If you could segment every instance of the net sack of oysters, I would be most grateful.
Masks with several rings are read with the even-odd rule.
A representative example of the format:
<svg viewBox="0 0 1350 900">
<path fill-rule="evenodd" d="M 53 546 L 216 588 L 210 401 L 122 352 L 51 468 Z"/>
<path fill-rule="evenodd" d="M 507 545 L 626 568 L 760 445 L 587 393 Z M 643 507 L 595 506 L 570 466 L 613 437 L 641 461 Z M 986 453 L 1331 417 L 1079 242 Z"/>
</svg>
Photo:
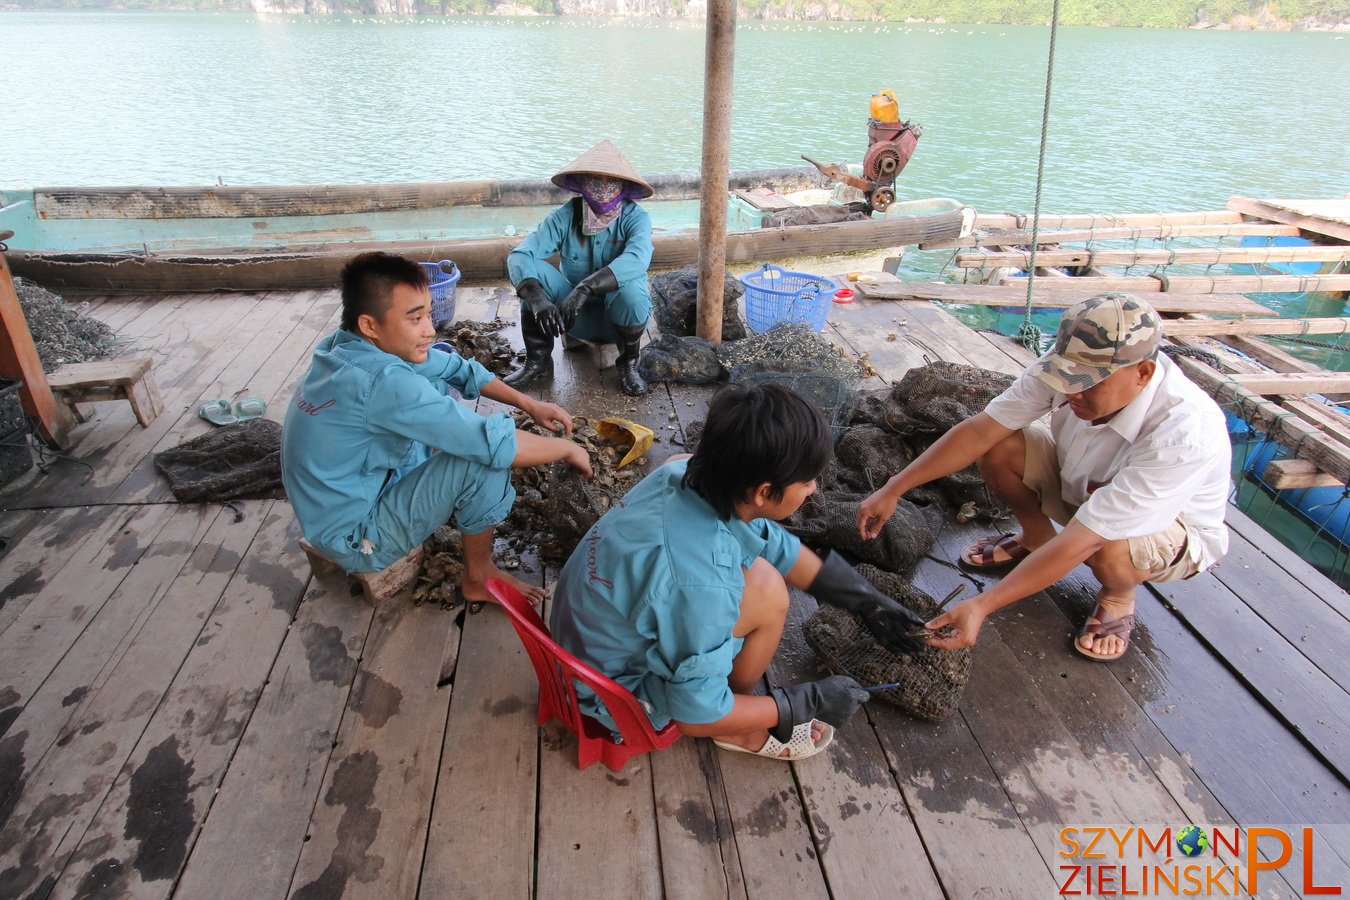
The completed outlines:
<svg viewBox="0 0 1350 900">
<path fill-rule="evenodd" d="M 834 606 L 823 605 L 803 626 L 804 636 L 824 666 L 832 672 L 851 676 L 863 685 L 898 685 L 872 694 L 917 718 L 936 722 L 947 718 L 957 710 L 971 670 L 971 652 L 969 648 L 950 651 L 926 647 L 914 655 L 897 655 L 879 644 L 859 618 Z M 862 563 L 857 570 L 883 593 L 891 597 L 927 621 L 938 615 L 939 605 L 930 597 L 900 576 Z"/>
</svg>

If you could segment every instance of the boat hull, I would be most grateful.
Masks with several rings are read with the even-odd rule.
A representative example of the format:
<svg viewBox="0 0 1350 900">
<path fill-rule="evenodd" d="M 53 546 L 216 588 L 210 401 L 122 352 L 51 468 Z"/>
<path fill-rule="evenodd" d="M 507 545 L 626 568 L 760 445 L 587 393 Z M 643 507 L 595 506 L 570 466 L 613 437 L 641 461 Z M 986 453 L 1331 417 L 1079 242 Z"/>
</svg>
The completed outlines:
<svg viewBox="0 0 1350 900">
<path fill-rule="evenodd" d="M 53 188 L 4 193 L 0 224 L 16 232 L 7 254 L 13 271 L 55 290 L 106 293 L 182 292 L 320 288 L 336 285 L 341 268 L 352 255 L 372 249 L 398 253 L 423 261 L 454 260 L 468 281 L 505 279 L 507 254 L 549 210 L 570 196 L 543 179 L 384 185 L 341 185 L 85 188 Z M 880 249 L 959 237 L 971 226 L 972 212 L 951 200 L 920 201 L 913 214 L 830 224 L 758 228 L 760 211 L 735 199 L 725 240 L 729 265 Z M 654 222 L 654 269 L 675 268 L 698 261 L 698 250 L 697 207 L 701 187 L 698 175 L 651 176 L 659 199 L 644 203 Z M 820 192 L 824 181 L 812 167 L 733 172 L 731 189 L 767 186 L 778 192 Z"/>
</svg>

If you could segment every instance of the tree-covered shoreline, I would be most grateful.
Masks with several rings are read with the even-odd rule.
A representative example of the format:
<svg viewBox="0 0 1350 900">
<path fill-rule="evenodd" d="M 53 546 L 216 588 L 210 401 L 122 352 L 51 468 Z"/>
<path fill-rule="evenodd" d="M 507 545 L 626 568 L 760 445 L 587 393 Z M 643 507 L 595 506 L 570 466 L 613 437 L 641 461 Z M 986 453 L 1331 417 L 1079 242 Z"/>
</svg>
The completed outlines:
<svg viewBox="0 0 1350 900">
<path fill-rule="evenodd" d="M 613 0 L 0 0 L 0 10 L 126 10 L 227 11 L 324 15 L 573 15 L 701 17 L 707 7 L 703 0 L 630 0 L 621 4 Z M 1060 23 L 1066 25 L 1122 27 L 1350 31 L 1350 0 L 1113 0 L 1061 0 Z M 1051 5 L 1047 0 L 738 0 L 738 16 L 754 20 L 889 21 L 944 24 L 1042 25 L 1048 22 Z"/>
</svg>

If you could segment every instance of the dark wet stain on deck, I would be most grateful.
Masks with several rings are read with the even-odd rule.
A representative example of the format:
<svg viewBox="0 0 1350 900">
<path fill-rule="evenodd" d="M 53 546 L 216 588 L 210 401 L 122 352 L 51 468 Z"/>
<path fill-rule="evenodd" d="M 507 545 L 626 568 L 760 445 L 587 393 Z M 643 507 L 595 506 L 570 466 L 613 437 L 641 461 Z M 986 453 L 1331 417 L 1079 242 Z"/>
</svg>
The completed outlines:
<svg viewBox="0 0 1350 900">
<path fill-rule="evenodd" d="M 310 624 L 302 632 L 301 639 L 305 648 L 311 679 L 316 682 L 327 682 L 338 686 L 346 683 L 354 661 L 348 651 L 339 627 Z"/>
<path fill-rule="evenodd" d="M 830 759 L 835 769 L 844 773 L 856 784 L 861 787 L 873 787 L 893 784 L 888 768 L 875 757 L 869 756 L 861 743 L 844 740 L 836 740 L 833 745 Z"/>
<path fill-rule="evenodd" d="M 24 776 L 26 759 L 24 753 L 28 732 L 23 730 L 0 740 L 0 829 L 3 829 L 12 814 L 21 793 L 19 788 Z"/>
<path fill-rule="evenodd" d="M 127 568 L 137 563 L 142 556 L 144 552 L 137 539 L 139 535 L 131 531 L 124 531 L 109 540 L 109 544 L 113 545 L 113 551 L 102 567 L 107 570 L 117 570 Z"/>
<path fill-rule="evenodd" d="M 245 558 L 243 569 L 245 576 L 250 583 L 268 587 L 273 608 L 290 613 L 296 609 L 304 591 L 305 581 L 297 576 L 294 567 L 278 564 L 251 554 Z"/>
<path fill-rule="evenodd" d="M 494 717 L 504 716 L 516 713 L 525 708 L 526 704 L 520 697 L 513 695 L 512 696 L 484 704 L 485 712 Z"/>
<path fill-rule="evenodd" d="M 63 708 L 69 707 L 79 702 L 88 694 L 89 686 L 81 686 L 74 689 L 62 698 L 61 703 Z M 0 702 L 4 699 L 0 696 Z"/>
<path fill-rule="evenodd" d="M 20 714 L 23 708 L 20 695 L 12 686 L 7 686 L 0 691 L 0 736 L 4 735 L 15 720 Z"/>
<path fill-rule="evenodd" d="M 353 705 L 366 724 L 373 728 L 379 728 L 385 725 L 390 718 L 398 714 L 403 696 L 402 691 L 395 685 L 368 671 L 363 671 L 358 674 L 353 691 L 354 696 Z"/>
<path fill-rule="evenodd" d="M 231 574 L 238 568 L 241 557 L 238 552 L 221 548 L 217 548 L 206 569 L 207 573 L 224 574 Z"/>
<path fill-rule="evenodd" d="M 125 887 L 127 879 L 127 872 L 121 861 L 114 858 L 105 858 L 92 867 L 79 882 L 75 895 L 78 900 L 114 900 L 125 895 Z"/>
<path fill-rule="evenodd" d="M 195 812 L 190 793 L 190 781 L 196 766 L 180 756 L 178 738 L 171 735 L 149 751 L 130 779 L 125 832 L 127 838 L 139 841 L 139 848 L 132 864 L 145 882 L 175 878 L 185 860 L 195 821 Z"/>
<path fill-rule="evenodd" d="M 10 600 L 22 596 L 37 594 L 47 583 L 40 568 L 32 568 L 16 578 L 0 592 L 0 609 Z"/>
<path fill-rule="evenodd" d="M 197 545 L 190 541 L 174 540 L 168 540 L 154 542 L 146 552 L 146 557 L 170 557 L 175 556 L 186 558 L 195 550 Z"/>
<path fill-rule="evenodd" d="M 337 843 L 327 865 L 317 878 L 297 889 L 290 900 L 327 900 L 345 895 L 348 881 L 353 877 L 365 885 L 375 881 L 384 864 L 384 857 L 368 855 L 368 851 L 378 834 L 382 814 L 374 805 L 374 793 L 381 767 L 375 752 L 365 751 L 342 760 L 323 802 L 329 806 L 343 806 L 344 811 L 337 827 Z"/>
<path fill-rule="evenodd" d="M 673 814 L 676 821 L 701 844 L 717 844 L 719 839 L 716 821 L 708 805 L 691 800 L 685 800 Z"/>
<path fill-rule="evenodd" d="M 778 833 L 786 829 L 788 822 L 787 812 L 782 798 L 774 797 L 760 801 L 745 818 L 745 824 L 748 831 L 752 836 L 763 837 Z"/>
</svg>

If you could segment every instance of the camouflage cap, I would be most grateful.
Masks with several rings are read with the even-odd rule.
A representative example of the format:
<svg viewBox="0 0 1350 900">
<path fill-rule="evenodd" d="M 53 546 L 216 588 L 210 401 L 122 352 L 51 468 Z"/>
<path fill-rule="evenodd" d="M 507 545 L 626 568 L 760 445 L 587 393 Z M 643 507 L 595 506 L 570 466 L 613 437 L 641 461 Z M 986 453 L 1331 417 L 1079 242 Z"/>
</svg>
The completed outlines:
<svg viewBox="0 0 1350 900">
<path fill-rule="evenodd" d="M 1068 394 L 1081 392 L 1096 385 L 1118 370 L 1154 357 L 1162 339 L 1161 319 L 1153 308 L 1140 298 L 1127 293 L 1109 292 L 1094 296 L 1066 310 L 1061 320 L 1053 348 L 1032 365 L 1030 372 L 1057 391 Z"/>
</svg>

